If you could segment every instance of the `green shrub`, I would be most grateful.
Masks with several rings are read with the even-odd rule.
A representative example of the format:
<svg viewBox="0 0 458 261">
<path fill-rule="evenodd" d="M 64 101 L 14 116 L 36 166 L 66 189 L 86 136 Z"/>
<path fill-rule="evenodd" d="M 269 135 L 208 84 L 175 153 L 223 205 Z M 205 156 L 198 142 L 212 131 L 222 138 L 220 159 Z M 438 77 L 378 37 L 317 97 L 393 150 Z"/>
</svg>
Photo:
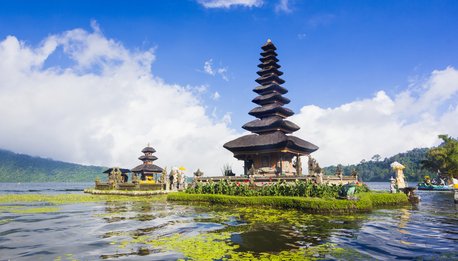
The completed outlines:
<svg viewBox="0 0 458 261">
<path fill-rule="evenodd" d="M 355 192 L 356 193 L 369 192 L 370 190 L 368 186 L 364 183 L 358 183 L 357 181 L 357 184 Z"/>
<path fill-rule="evenodd" d="M 398 193 L 368 192 L 370 193 L 366 192 L 364 193 L 360 193 L 359 196 L 361 199 L 366 198 L 368 198 L 372 203 L 374 207 L 385 206 L 393 206 L 405 204 L 409 204 L 408 199 L 408 197 L 403 193 Z"/>
<path fill-rule="evenodd" d="M 217 194 L 241 196 L 292 196 L 309 197 L 332 198 L 336 198 L 342 185 L 338 185 L 316 184 L 311 181 L 305 181 L 297 180 L 293 183 L 288 183 L 278 180 L 277 182 L 265 183 L 260 186 L 251 185 L 247 180 L 243 182 L 233 182 L 226 180 L 222 180 L 218 182 L 198 183 L 193 187 L 189 187 L 186 189 L 186 193 L 193 194 Z M 364 186 L 358 186 L 357 192 L 367 192 L 368 190 L 367 186 L 363 185 Z"/>
</svg>

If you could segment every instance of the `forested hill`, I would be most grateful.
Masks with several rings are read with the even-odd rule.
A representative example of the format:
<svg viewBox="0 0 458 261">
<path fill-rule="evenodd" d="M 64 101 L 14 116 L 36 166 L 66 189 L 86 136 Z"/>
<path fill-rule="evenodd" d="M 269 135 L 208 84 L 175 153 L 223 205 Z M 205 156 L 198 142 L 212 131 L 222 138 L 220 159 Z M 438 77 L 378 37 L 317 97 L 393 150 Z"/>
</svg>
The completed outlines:
<svg viewBox="0 0 458 261">
<path fill-rule="evenodd" d="M 18 154 L 8 151 L 0 149 L 0 182 L 79 182 L 94 181 L 97 176 L 100 177 L 106 176 L 101 172 L 106 168 L 95 166 L 87 166 L 46 159 L 38 157 L 34 157 L 22 154 Z"/>
<path fill-rule="evenodd" d="M 429 171 L 421 169 L 421 161 L 425 159 L 426 154 L 429 149 L 427 148 L 418 148 L 404 153 L 400 153 L 388 158 L 381 160 L 380 156 L 376 155 L 369 161 L 362 160 L 359 164 L 353 165 L 342 166 L 345 175 L 350 175 L 352 169 L 356 169 L 359 177 L 361 177 L 363 181 L 389 181 L 390 177 L 395 175 L 390 166 L 390 164 L 396 161 L 402 164 L 406 167 L 404 171 L 405 176 L 408 181 L 418 181 L 422 180 L 424 175 L 434 175 Z M 336 171 L 336 166 L 331 166 L 323 168 L 326 175 L 334 175 Z"/>
</svg>

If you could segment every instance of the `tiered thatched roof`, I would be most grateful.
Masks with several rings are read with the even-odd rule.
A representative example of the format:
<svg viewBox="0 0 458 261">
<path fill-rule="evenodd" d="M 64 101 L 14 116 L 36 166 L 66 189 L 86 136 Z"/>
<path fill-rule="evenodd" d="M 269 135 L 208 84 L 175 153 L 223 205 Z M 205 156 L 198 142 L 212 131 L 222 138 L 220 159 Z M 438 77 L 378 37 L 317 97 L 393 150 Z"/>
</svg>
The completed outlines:
<svg viewBox="0 0 458 261">
<path fill-rule="evenodd" d="M 139 157 L 139 160 L 143 160 L 143 164 L 137 166 L 131 170 L 132 172 L 137 173 L 160 173 L 164 170 L 162 168 L 158 166 L 153 164 L 153 160 L 154 161 L 158 159 L 157 157 L 152 155 L 152 154 L 157 151 L 153 148 L 149 146 L 147 146 L 141 151 L 145 154 Z"/>
<path fill-rule="evenodd" d="M 269 40 L 261 47 L 263 51 L 260 58 L 261 64 L 257 65 L 260 69 L 257 73 L 260 77 L 255 81 L 261 85 L 256 87 L 252 90 L 259 95 L 251 101 L 259 106 L 250 111 L 249 114 L 258 118 L 245 124 L 241 127 L 255 134 L 246 135 L 226 143 L 224 147 L 234 153 L 237 158 L 247 154 L 254 153 L 273 152 L 278 151 L 291 153 L 297 155 L 307 155 L 319 148 L 313 144 L 289 134 L 299 130 L 299 126 L 290 121 L 286 120 L 286 118 L 293 115 L 293 111 L 283 106 L 291 101 L 288 98 L 281 96 L 289 91 L 280 85 L 286 82 L 279 77 L 284 73 L 279 71 L 280 65 L 278 65 L 277 53 L 275 52 L 276 48 L 272 42 Z"/>
</svg>

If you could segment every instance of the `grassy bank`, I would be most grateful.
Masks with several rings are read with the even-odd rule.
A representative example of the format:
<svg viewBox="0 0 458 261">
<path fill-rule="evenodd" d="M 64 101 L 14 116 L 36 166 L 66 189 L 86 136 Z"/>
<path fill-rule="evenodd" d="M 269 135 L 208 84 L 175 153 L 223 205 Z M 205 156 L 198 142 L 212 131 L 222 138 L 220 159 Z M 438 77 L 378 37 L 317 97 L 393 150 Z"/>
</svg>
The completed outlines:
<svg viewBox="0 0 458 261">
<path fill-rule="evenodd" d="M 333 213 L 366 212 L 378 207 L 389 206 L 405 205 L 409 204 L 408 200 L 405 194 L 401 193 L 395 194 L 385 193 L 367 192 L 358 194 L 359 200 L 347 200 L 301 197 L 269 196 L 233 196 L 214 194 L 198 194 L 176 193 L 172 193 L 167 196 L 167 200 L 174 201 L 201 202 L 208 202 L 213 204 L 236 205 L 253 206 L 258 205 L 265 206 L 269 206 L 277 208 L 292 208 L 314 213 Z"/>
</svg>

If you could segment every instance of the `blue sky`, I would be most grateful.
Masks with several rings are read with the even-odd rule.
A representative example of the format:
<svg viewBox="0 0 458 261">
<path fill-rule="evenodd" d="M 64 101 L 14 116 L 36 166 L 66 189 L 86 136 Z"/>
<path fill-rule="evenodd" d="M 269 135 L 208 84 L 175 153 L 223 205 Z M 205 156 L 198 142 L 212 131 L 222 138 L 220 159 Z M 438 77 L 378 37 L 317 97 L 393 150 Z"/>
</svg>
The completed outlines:
<svg viewBox="0 0 458 261">
<path fill-rule="evenodd" d="M 197 2 L 190 1 L 110 1 L 110 5 L 105 1 L 3 1 L 0 13 L 0 36 L 14 35 L 34 45 L 47 35 L 75 28 L 90 28 L 90 21 L 95 19 L 106 36 L 123 42 L 127 47 L 145 49 L 155 46 L 157 59 L 153 66 L 154 73 L 169 82 L 184 85 L 208 85 L 211 90 L 217 91 L 222 95 L 217 105 L 220 111 L 231 110 L 245 118 L 233 117 L 233 121 L 239 125 L 248 119 L 247 111 L 253 106 L 250 101 L 255 83 L 260 46 L 270 37 L 278 47 L 279 58 L 284 71 L 285 86 L 294 97 L 290 106 L 296 111 L 304 104 L 313 104 L 330 107 L 359 98 L 367 97 L 382 89 L 390 94 L 407 85 L 410 78 L 427 76 L 432 70 L 457 65 L 458 59 L 458 35 L 456 31 L 458 24 L 458 2 L 451 1 L 289 1 L 289 12 L 275 10 L 280 1 L 265 1 L 261 7 L 234 6 L 230 8 L 206 8 Z M 199 72 L 207 59 L 213 59 L 213 65 L 228 68 L 228 81 Z M 247 99 L 239 99 L 240 95 Z"/>
<path fill-rule="evenodd" d="M 256 86 L 255 81 L 260 47 L 269 37 L 276 44 L 286 83 L 283 85 L 290 91 L 287 95 L 292 101 L 289 107 L 298 113 L 305 106 L 314 105 L 324 110 L 334 110 L 344 105 L 376 99 L 379 90 L 393 101 L 403 92 L 408 91 L 411 98 L 418 98 L 425 93 L 424 88 L 433 77 L 432 72 L 458 67 L 458 32 L 458 1 L 304 1 L 264 0 L 102 1 L 2 1 L 0 11 L 0 42 L 12 35 L 29 48 L 37 48 L 48 37 L 79 28 L 89 33 L 99 29 L 104 38 L 117 42 L 132 52 L 145 52 L 152 49 L 155 58 L 151 65 L 151 74 L 168 84 L 197 89 L 205 85 L 205 90 L 194 96 L 209 118 L 220 119 L 229 114 L 232 121 L 226 127 L 240 135 L 242 125 L 252 118 L 246 113 L 255 106 L 250 100 L 256 96 L 251 90 Z M 57 47 L 42 65 L 42 70 L 55 67 L 70 68 L 76 62 Z M 456 105 L 456 101 L 443 98 L 434 112 L 427 112 L 436 116 Z M 24 151 L 25 146 L 19 147 L 4 143 L 3 147 L 24 152 L 40 154 L 36 151 Z M 399 120 L 407 122 L 415 118 L 411 115 Z M 309 128 L 305 118 L 302 128 Z M 412 143 L 408 148 L 425 144 Z M 81 159 L 67 159 L 77 161 Z"/>
</svg>

